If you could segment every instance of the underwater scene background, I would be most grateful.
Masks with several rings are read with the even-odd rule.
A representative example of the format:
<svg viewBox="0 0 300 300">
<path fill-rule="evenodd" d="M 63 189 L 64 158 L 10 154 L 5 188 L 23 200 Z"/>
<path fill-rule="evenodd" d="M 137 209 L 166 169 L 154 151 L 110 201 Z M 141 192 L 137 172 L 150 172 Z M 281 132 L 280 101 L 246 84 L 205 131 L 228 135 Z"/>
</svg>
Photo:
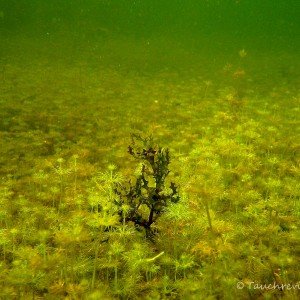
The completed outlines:
<svg viewBox="0 0 300 300">
<path fill-rule="evenodd" d="M 299 299 L 300 213 L 300 5 L 297 0 L 172 0 L 50 0 L 0 0 L 0 299 L 271 299 Z"/>
</svg>

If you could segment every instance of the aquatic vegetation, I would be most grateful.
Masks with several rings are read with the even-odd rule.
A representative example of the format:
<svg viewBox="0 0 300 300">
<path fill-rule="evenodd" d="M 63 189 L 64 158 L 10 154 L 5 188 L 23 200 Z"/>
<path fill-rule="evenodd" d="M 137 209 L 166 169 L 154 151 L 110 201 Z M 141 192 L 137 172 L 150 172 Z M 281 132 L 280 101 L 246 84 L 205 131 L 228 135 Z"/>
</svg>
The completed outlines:
<svg viewBox="0 0 300 300">
<path fill-rule="evenodd" d="M 132 134 L 132 142 L 128 149 L 129 154 L 141 161 L 141 172 L 138 176 L 134 185 L 129 181 L 129 186 L 117 186 L 115 191 L 119 199 L 114 200 L 120 209 L 119 213 L 125 222 L 134 222 L 135 225 L 143 227 L 146 231 L 146 235 L 149 239 L 154 233 L 151 226 L 157 219 L 167 208 L 169 204 L 178 202 L 180 200 L 176 184 L 170 181 L 169 192 L 166 188 L 166 179 L 170 172 L 168 168 L 170 161 L 169 150 L 161 147 L 155 147 L 152 136 L 145 138 Z M 146 207 L 148 211 L 144 211 Z"/>
<path fill-rule="evenodd" d="M 196 67 L 182 73 L 175 68 L 140 73 L 140 63 L 129 74 L 125 67 L 97 67 L 99 62 L 89 66 L 84 62 L 72 62 L 69 66 L 44 64 L 38 60 L 3 66 L 2 73 L 5 81 L 1 87 L 0 214 L 0 298 L 7 299 L 253 299 L 299 299 L 299 289 L 258 289 L 253 284 L 297 284 L 299 271 L 300 163 L 298 91 L 292 88 L 298 78 L 290 78 L 289 91 L 280 82 L 280 77 L 268 78 L 262 62 L 254 61 L 253 54 L 234 50 L 236 61 L 231 58 L 221 75 L 204 63 L 203 71 Z M 281 66 L 275 58 L 274 75 Z M 129 140 L 129 133 L 142 129 Z M 236 283 L 243 283 L 244 289 L 238 289 Z M 285 56 L 289 64 L 296 63 Z M 280 87 L 273 88 L 274 82 Z"/>
</svg>

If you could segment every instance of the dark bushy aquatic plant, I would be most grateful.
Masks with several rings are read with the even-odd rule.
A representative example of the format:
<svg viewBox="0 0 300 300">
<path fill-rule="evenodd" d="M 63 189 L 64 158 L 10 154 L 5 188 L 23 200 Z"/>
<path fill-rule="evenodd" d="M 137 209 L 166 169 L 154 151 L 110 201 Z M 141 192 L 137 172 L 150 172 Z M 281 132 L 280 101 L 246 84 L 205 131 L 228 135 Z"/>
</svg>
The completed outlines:
<svg viewBox="0 0 300 300">
<path fill-rule="evenodd" d="M 128 148 L 129 154 L 137 160 L 141 162 L 141 170 L 134 183 L 130 179 L 126 185 L 116 186 L 115 190 L 117 197 L 116 204 L 120 207 L 119 214 L 125 222 L 132 222 L 136 225 L 145 229 L 147 238 L 151 238 L 154 234 L 151 226 L 166 209 L 169 203 L 177 203 L 180 199 L 177 186 L 174 182 L 170 182 L 169 188 L 166 188 L 166 179 L 170 172 L 169 168 L 170 160 L 169 150 L 158 146 L 154 145 L 152 136 L 146 138 L 133 134 L 131 144 Z"/>
</svg>

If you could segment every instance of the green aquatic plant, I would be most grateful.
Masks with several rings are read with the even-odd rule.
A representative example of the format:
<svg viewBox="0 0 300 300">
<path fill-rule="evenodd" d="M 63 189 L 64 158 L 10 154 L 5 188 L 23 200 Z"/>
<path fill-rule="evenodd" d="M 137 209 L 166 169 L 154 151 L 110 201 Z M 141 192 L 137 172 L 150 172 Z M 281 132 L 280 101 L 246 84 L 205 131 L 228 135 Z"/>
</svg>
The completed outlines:
<svg viewBox="0 0 300 300">
<path fill-rule="evenodd" d="M 170 203 L 177 203 L 180 199 L 177 186 L 174 182 L 170 182 L 169 188 L 166 187 L 166 179 L 170 172 L 169 168 L 170 160 L 169 150 L 154 145 L 152 136 L 146 138 L 133 134 L 132 137 L 132 142 L 128 149 L 129 154 L 141 162 L 141 170 L 134 185 L 130 179 L 127 185 L 116 186 L 115 191 L 117 198 L 115 202 L 120 208 L 119 214 L 127 222 L 132 222 L 136 225 L 145 229 L 146 233 L 146 237 L 151 238 L 154 233 L 151 226 L 166 209 Z"/>
<path fill-rule="evenodd" d="M 179 259 L 174 262 L 175 266 L 175 281 L 177 278 L 179 273 L 180 275 L 181 271 L 183 275 L 183 278 L 186 278 L 186 274 L 187 270 L 192 269 L 195 264 L 194 259 L 191 255 L 186 254 L 182 254 Z"/>
<path fill-rule="evenodd" d="M 297 284 L 299 280 L 300 173 L 299 114 L 297 90 L 285 82 L 282 86 L 266 83 L 265 69 L 256 75 L 251 69 L 247 69 L 244 50 L 240 50 L 241 64 L 226 67 L 229 75 L 221 82 L 211 73 L 206 73 L 204 77 L 189 69 L 187 76 L 166 71 L 141 75 L 131 72 L 122 73 L 109 67 L 82 69 L 81 79 L 88 89 L 76 89 L 78 66 L 65 68 L 60 64 L 58 73 L 53 64 L 28 64 L 25 58 L 17 68 L 13 62 L 6 64 L 1 96 L 0 202 L 0 299 L 215 299 L 299 299 L 299 290 L 256 290 L 249 282 L 257 284 Z M 126 146 L 128 134 L 133 128 L 142 128 L 156 134 L 161 143 L 168 143 L 172 159 L 169 165 L 167 150 L 156 146 L 150 140 L 134 136 L 128 157 L 123 150 Z M 172 201 L 171 180 L 180 186 L 180 202 Z M 46 79 L 35 83 L 36 90 L 46 91 L 35 97 L 30 96 L 32 89 L 27 77 L 33 80 Z M 148 224 L 152 208 L 155 208 L 150 229 L 143 226 Z M 237 289 L 237 281 L 245 284 L 244 289 Z M 210 78 L 215 83 L 203 82 L 203 78 Z M 136 163 L 137 167 L 131 173 L 131 166 Z M 46 71 L 46 76 L 35 76 Z"/>
<path fill-rule="evenodd" d="M 68 168 L 63 165 L 65 161 L 63 158 L 58 158 L 57 161 L 58 164 L 56 166 L 52 166 L 54 172 L 57 177 L 57 179 L 60 191 L 58 208 L 58 212 L 62 212 L 61 211 L 64 206 L 63 200 L 65 185 L 65 181 L 67 176 L 71 173 L 71 169 Z"/>
</svg>

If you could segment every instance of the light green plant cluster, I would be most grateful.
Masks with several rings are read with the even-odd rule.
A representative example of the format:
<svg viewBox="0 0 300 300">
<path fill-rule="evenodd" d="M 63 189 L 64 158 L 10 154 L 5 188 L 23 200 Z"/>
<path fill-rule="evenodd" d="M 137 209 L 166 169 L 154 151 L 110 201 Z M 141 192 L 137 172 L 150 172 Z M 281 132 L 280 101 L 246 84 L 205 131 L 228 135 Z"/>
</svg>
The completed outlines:
<svg viewBox="0 0 300 300">
<path fill-rule="evenodd" d="M 181 201 L 170 205 L 155 225 L 158 234 L 151 240 L 145 239 L 144 234 L 136 230 L 136 224 L 120 219 L 119 208 L 116 204 L 116 186 L 124 184 L 125 178 L 115 165 L 110 164 L 104 172 L 96 173 L 92 179 L 85 179 L 79 157 L 75 155 L 67 160 L 60 158 L 34 173 L 29 182 L 32 192 L 25 195 L 14 192 L 14 179 L 8 176 L 1 185 L 1 230 L 0 234 L 1 258 L 1 297 L 7 299 L 94 299 L 205 299 L 219 297 L 230 299 L 254 297 L 297 299 L 298 290 L 256 290 L 252 288 L 240 290 L 235 287 L 237 282 L 276 283 L 298 282 L 299 244 L 299 200 L 300 194 L 298 158 L 292 153 L 282 158 L 278 148 L 268 145 L 261 138 L 264 129 L 254 120 L 245 120 L 244 125 L 238 125 L 234 133 L 229 129 L 206 136 L 199 140 L 187 157 L 179 155 L 173 166 L 179 173 Z"/>
<path fill-rule="evenodd" d="M 224 75 L 225 84 L 219 83 L 208 63 L 205 77 L 199 76 L 198 71 L 184 76 L 166 70 L 157 74 L 138 75 L 134 72 L 92 67 L 78 64 L 71 68 L 49 66 L 51 72 L 42 65 L 29 62 L 23 68 L 5 65 L 6 86 L 2 88 L 0 131 L 0 299 L 69 299 L 79 300 L 120 299 L 175 299 L 274 299 L 299 300 L 299 288 L 261 289 L 254 285 L 269 285 L 299 284 L 300 230 L 300 186 L 299 91 L 282 87 L 263 97 L 255 88 L 266 93 L 272 84 L 265 85 L 265 74 L 251 75 L 244 72 L 242 64 Z M 155 140 L 170 150 L 170 159 L 164 148 L 158 151 L 162 158 L 167 156 L 168 176 L 166 184 L 157 186 L 147 159 L 151 160 L 151 150 L 133 154 L 144 158 L 144 163 L 138 164 L 126 153 L 129 133 L 136 128 L 144 128 L 143 133 L 152 133 Z M 152 212 L 160 216 L 151 223 L 152 238 L 146 237 L 140 221 L 129 214 L 136 208 L 136 216 L 149 219 L 149 208 L 144 201 L 163 198 L 178 189 L 180 201 L 169 201 Z M 48 90 L 42 95 L 33 95 L 27 75 L 41 91 Z M 130 203 L 130 194 L 134 189 L 139 191 L 137 202 Z M 45 83 L 38 75 L 50 72 Z M 127 186 L 122 195 L 126 201 L 120 201 L 120 189 Z M 161 164 L 151 164 L 160 169 Z M 245 287 L 237 288 L 239 282 Z M 214 81 L 201 80 L 207 77 Z"/>
</svg>

